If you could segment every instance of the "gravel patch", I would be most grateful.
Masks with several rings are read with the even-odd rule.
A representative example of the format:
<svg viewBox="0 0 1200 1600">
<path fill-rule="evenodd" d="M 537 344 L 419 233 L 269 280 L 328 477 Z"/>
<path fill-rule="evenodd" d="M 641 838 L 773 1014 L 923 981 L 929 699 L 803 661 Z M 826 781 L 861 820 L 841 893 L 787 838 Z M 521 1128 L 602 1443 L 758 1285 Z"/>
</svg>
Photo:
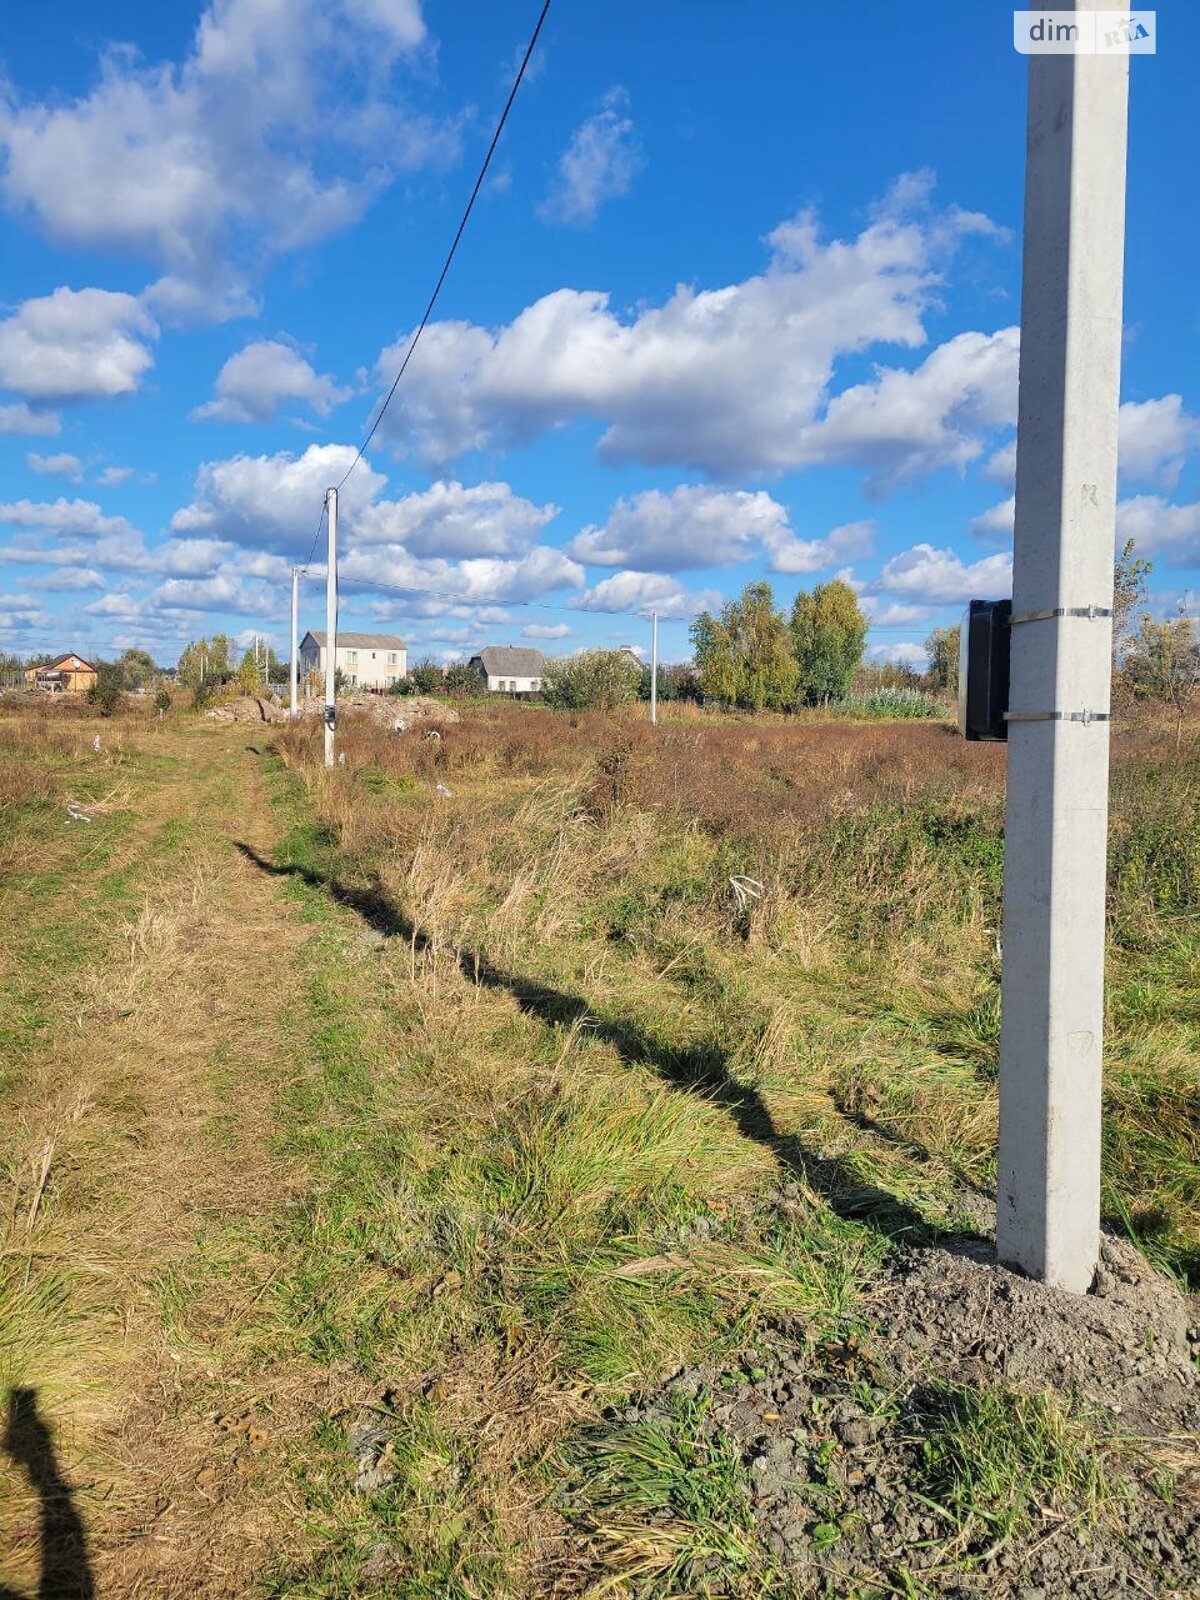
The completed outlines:
<svg viewBox="0 0 1200 1600">
<path fill-rule="evenodd" d="M 677 1372 L 663 1387 L 609 1417 L 616 1430 L 656 1419 L 669 1428 L 682 1403 L 700 1400 L 703 1433 L 733 1439 L 748 1471 L 756 1535 L 770 1561 L 790 1576 L 800 1594 L 996 1596 L 1003 1600 L 1106 1600 L 1140 1595 L 1169 1600 L 1200 1596 L 1200 1303 L 1181 1294 L 1122 1242 L 1106 1241 L 1093 1292 L 1081 1297 L 1054 1291 L 997 1266 L 987 1241 L 974 1237 L 939 1247 L 903 1250 L 891 1259 L 869 1305 L 872 1334 L 814 1348 L 801 1333 L 778 1332 L 739 1369 L 701 1366 Z M 930 1460 L 946 1410 L 1002 1387 L 1020 1395 L 1056 1395 L 1101 1436 L 1128 1439 L 1109 1475 L 1111 1501 L 1092 1522 L 1079 1504 L 1024 1492 L 1024 1463 L 1012 1477 L 1011 1504 L 1026 1509 L 1014 1527 L 953 1517 L 931 1491 Z M 726 1590 L 709 1566 L 695 1592 L 741 1594 L 734 1578 Z"/>
</svg>

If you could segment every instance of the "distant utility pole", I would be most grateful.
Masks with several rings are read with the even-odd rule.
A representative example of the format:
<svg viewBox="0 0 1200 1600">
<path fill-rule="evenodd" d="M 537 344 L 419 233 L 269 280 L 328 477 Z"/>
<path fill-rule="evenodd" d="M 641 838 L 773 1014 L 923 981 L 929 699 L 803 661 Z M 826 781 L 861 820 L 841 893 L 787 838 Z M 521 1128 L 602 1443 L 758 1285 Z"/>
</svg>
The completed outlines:
<svg viewBox="0 0 1200 1600">
<path fill-rule="evenodd" d="M 327 572 L 327 645 L 325 683 L 325 710 L 324 757 L 326 768 L 332 768 L 335 760 L 337 615 L 338 609 L 337 572 L 337 539 L 338 493 L 337 488 L 329 488 L 326 497 L 328 529 Z"/>
<path fill-rule="evenodd" d="M 1128 55 L 1031 55 L 1029 68 L 1005 861 L 997 1243 L 1000 1259 L 1053 1286 L 1084 1293 L 1092 1281 L 1099 1247 L 1103 986 L 1112 609 L 1126 166 Z M 1077 0 L 1078 12 L 1100 9 L 1095 0 Z"/>
<path fill-rule="evenodd" d="M 658 615 L 656 611 L 652 613 L 652 637 L 650 701 L 650 719 L 651 725 L 657 725 L 657 683 L 658 661 Z"/>
<path fill-rule="evenodd" d="M 290 686 L 290 716 L 295 719 L 298 709 L 298 608 L 300 568 L 294 565 L 291 569 L 291 626 L 290 637 L 291 641 L 289 678 Z"/>
</svg>

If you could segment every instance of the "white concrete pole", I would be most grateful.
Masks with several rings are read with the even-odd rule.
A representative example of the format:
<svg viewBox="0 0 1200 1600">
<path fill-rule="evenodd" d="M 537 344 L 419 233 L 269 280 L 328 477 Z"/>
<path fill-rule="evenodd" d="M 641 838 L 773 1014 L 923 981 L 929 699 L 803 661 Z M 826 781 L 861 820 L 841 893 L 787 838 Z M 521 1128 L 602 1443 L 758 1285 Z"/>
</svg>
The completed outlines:
<svg viewBox="0 0 1200 1600">
<path fill-rule="evenodd" d="M 1128 56 L 1036 55 L 1030 57 L 1028 111 L 1005 861 L 997 1240 L 999 1259 L 1059 1288 L 1084 1293 L 1092 1281 L 1099 1246 L 1103 989 L 1111 641 L 1125 196 Z M 1097 9 L 1095 0 L 1079 0 L 1078 11 Z"/>
<path fill-rule="evenodd" d="M 300 569 L 294 565 L 291 570 L 290 654 L 289 685 L 289 706 L 291 718 L 296 718 L 298 710 L 298 614 Z"/>
<path fill-rule="evenodd" d="M 327 643 L 325 685 L 325 713 L 324 754 L 325 766 L 332 768 L 335 760 L 337 616 L 338 603 L 337 588 L 337 533 L 338 497 L 336 488 L 329 488 L 326 498 L 328 533 L 327 574 Z"/>
<path fill-rule="evenodd" d="M 657 682 L 658 660 L 658 615 L 656 611 L 652 615 L 652 635 L 650 705 L 650 719 L 651 725 L 657 725 Z"/>
</svg>

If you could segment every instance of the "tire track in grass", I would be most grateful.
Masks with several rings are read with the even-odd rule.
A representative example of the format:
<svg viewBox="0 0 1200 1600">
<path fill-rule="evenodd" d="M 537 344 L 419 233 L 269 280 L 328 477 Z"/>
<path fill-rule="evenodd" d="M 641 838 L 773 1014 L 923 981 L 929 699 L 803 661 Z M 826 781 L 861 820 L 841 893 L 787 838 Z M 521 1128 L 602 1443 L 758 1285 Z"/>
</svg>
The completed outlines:
<svg viewBox="0 0 1200 1600">
<path fill-rule="evenodd" d="M 260 1249 L 261 1219 L 287 1203 L 289 1181 L 272 1148 L 275 1091 L 293 1071 L 278 972 L 287 970 L 307 935 L 300 918 L 229 847 L 232 831 L 267 840 L 272 825 L 259 775 L 236 737 L 193 727 L 170 738 L 176 764 L 138 764 L 118 850 L 95 849 L 100 835 L 52 841 L 58 892 L 24 892 L 24 948 L 9 952 L 10 991 L 21 1004 L 41 1003 L 36 1026 L 23 1030 L 21 1081 L 6 1096 L 11 1218 L 0 1263 L 5 1389 L 36 1394 L 37 1425 L 53 1443 L 62 1498 L 70 1488 L 90 1548 L 73 1580 L 81 1593 L 191 1595 L 240 1594 L 287 1513 L 268 1479 L 291 1413 L 311 1402 L 313 1372 L 256 1372 L 249 1340 L 275 1266 Z M 36 1471 L 16 1449 L 1 1455 L 0 1576 L 26 1593 L 36 1585 L 41 1551 Z M 71 929 L 77 960 L 46 973 L 41 956 Z"/>
</svg>

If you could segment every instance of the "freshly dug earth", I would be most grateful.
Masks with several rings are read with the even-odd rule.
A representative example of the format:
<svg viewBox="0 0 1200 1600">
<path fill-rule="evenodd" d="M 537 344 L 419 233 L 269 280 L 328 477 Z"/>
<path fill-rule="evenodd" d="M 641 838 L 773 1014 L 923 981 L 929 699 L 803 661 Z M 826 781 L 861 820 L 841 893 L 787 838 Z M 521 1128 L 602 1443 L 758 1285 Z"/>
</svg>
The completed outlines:
<svg viewBox="0 0 1200 1600">
<path fill-rule="evenodd" d="M 461 719 L 458 710 L 432 698 L 418 695 L 401 697 L 360 692 L 338 697 L 339 714 L 353 713 L 365 716 L 390 730 L 401 732 L 412 726 L 429 723 L 458 724 Z M 301 716 L 323 716 L 324 701 L 314 698 L 306 698 L 299 703 Z"/>
<path fill-rule="evenodd" d="M 973 1238 L 899 1253 L 887 1269 L 872 1309 L 877 1335 L 818 1352 L 782 1330 L 738 1370 L 706 1365 L 681 1371 L 658 1391 L 608 1417 L 609 1438 L 655 1426 L 678 1430 L 682 1407 L 710 1442 L 733 1439 L 749 1474 L 754 1536 L 804 1594 L 893 1594 L 1009 1597 L 1013 1600 L 1109 1600 L 1136 1594 L 1176 1600 L 1200 1595 L 1200 1371 L 1200 1301 L 1182 1295 L 1126 1244 L 1107 1240 L 1093 1293 L 1079 1297 L 1049 1289 L 998 1266 L 987 1242 Z M 937 1465 L 948 1418 L 987 1415 L 990 1393 L 1036 1405 L 1047 1390 L 1061 1402 L 1057 1415 L 1077 1417 L 1124 1452 L 1103 1467 L 1124 1482 L 1112 1504 L 1089 1516 L 1087 1507 L 1036 1483 L 1026 1455 L 998 1477 L 1005 1514 L 977 1515 Z M 727 1594 L 719 1562 L 700 1560 L 685 1577 L 688 1593 Z"/>
<path fill-rule="evenodd" d="M 205 714 L 209 719 L 223 724 L 247 722 L 258 722 L 277 723 L 287 720 L 287 714 L 277 702 L 265 697 L 243 696 L 210 710 Z"/>
</svg>

